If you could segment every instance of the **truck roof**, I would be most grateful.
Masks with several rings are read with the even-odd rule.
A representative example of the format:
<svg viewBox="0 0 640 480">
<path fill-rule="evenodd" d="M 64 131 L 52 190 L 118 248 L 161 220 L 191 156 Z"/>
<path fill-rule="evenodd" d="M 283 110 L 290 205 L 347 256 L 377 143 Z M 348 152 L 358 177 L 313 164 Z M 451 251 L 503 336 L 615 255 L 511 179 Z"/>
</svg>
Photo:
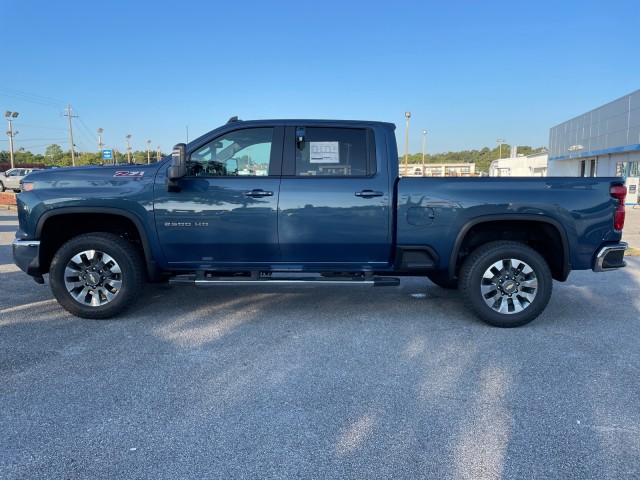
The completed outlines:
<svg viewBox="0 0 640 480">
<path fill-rule="evenodd" d="M 330 125 L 343 125 L 347 126 L 368 125 L 378 125 L 393 129 L 397 128 L 395 124 L 388 122 L 365 120 L 324 119 L 269 119 L 247 120 L 238 119 L 238 117 L 231 117 L 227 123 L 228 124 L 234 124 L 238 123 L 243 124 L 260 124 L 283 125 L 299 124 Z"/>
</svg>

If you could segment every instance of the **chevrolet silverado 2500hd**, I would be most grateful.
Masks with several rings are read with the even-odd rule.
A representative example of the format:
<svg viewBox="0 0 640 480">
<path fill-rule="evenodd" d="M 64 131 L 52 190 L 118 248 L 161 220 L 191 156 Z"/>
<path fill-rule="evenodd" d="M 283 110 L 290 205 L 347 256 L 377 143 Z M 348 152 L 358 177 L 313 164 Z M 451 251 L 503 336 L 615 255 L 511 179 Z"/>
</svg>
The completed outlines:
<svg viewBox="0 0 640 480">
<path fill-rule="evenodd" d="M 398 285 L 400 276 L 425 276 L 443 288 L 458 288 L 471 311 L 488 324 L 503 327 L 522 326 L 537 317 L 549 302 L 553 279 L 564 282 L 572 270 L 606 271 L 624 267 L 625 243 L 621 242 L 626 190 L 621 178 L 399 178 L 394 124 L 380 122 L 309 120 L 241 121 L 235 119 L 186 145 L 177 144 L 172 155 L 155 164 L 62 169 L 31 173 L 18 200 L 19 227 L 13 246 L 14 263 L 42 284 L 46 273 L 54 296 L 63 307 L 75 315 L 88 318 L 109 318 L 121 312 L 135 300 L 145 280 L 199 285 L 289 283 Z"/>
</svg>

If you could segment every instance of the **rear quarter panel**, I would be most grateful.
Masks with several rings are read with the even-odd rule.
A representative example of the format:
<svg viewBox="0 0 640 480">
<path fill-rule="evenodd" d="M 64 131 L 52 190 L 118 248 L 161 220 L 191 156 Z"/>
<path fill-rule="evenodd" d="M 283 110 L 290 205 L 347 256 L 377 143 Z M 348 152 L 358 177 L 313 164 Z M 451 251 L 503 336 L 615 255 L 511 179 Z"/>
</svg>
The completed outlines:
<svg viewBox="0 0 640 480">
<path fill-rule="evenodd" d="M 428 245 L 440 255 L 440 269 L 448 266 L 458 235 L 479 219 L 485 220 L 526 217 L 532 221 L 548 221 L 560 226 L 569 246 L 569 259 L 573 269 L 590 269 L 595 250 L 603 243 L 620 241 L 621 232 L 613 230 L 613 212 L 617 202 L 609 196 L 610 182 L 621 182 L 616 178 L 566 178 L 554 177 L 532 178 L 468 178 L 446 177 L 442 178 L 401 178 L 397 185 L 397 246 Z"/>
</svg>

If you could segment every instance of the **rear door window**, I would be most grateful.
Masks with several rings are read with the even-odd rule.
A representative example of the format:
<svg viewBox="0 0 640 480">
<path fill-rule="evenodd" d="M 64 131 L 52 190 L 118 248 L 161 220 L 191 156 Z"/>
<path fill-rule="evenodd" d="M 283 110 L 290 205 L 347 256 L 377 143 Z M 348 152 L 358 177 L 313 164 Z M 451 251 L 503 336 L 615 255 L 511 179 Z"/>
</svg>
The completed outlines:
<svg viewBox="0 0 640 480">
<path fill-rule="evenodd" d="M 296 130 L 303 135 L 304 140 L 300 141 L 296 137 L 296 147 L 295 176 L 317 176 L 366 177 L 375 174 L 375 160 L 373 156 L 368 133 L 366 129 L 348 128 L 298 127 Z"/>
</svg>

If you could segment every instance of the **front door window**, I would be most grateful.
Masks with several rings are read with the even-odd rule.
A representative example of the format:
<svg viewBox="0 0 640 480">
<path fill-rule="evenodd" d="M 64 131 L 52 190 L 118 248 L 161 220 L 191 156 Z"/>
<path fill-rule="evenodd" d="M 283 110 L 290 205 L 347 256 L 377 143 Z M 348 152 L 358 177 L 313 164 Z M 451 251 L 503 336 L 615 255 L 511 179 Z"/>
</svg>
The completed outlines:
<svg viewBox="0 0 640 480">
<path fill-rule="evenodd" d="M 217 138 L 201 147 L 192 153 L 187 164 L 187 175 L 192 176 L 214 177 L 241 176 L 269 176 L 269 172 L 273 134 L 273 128 L 254 128 L 234 131 Z"/>
</svg>

